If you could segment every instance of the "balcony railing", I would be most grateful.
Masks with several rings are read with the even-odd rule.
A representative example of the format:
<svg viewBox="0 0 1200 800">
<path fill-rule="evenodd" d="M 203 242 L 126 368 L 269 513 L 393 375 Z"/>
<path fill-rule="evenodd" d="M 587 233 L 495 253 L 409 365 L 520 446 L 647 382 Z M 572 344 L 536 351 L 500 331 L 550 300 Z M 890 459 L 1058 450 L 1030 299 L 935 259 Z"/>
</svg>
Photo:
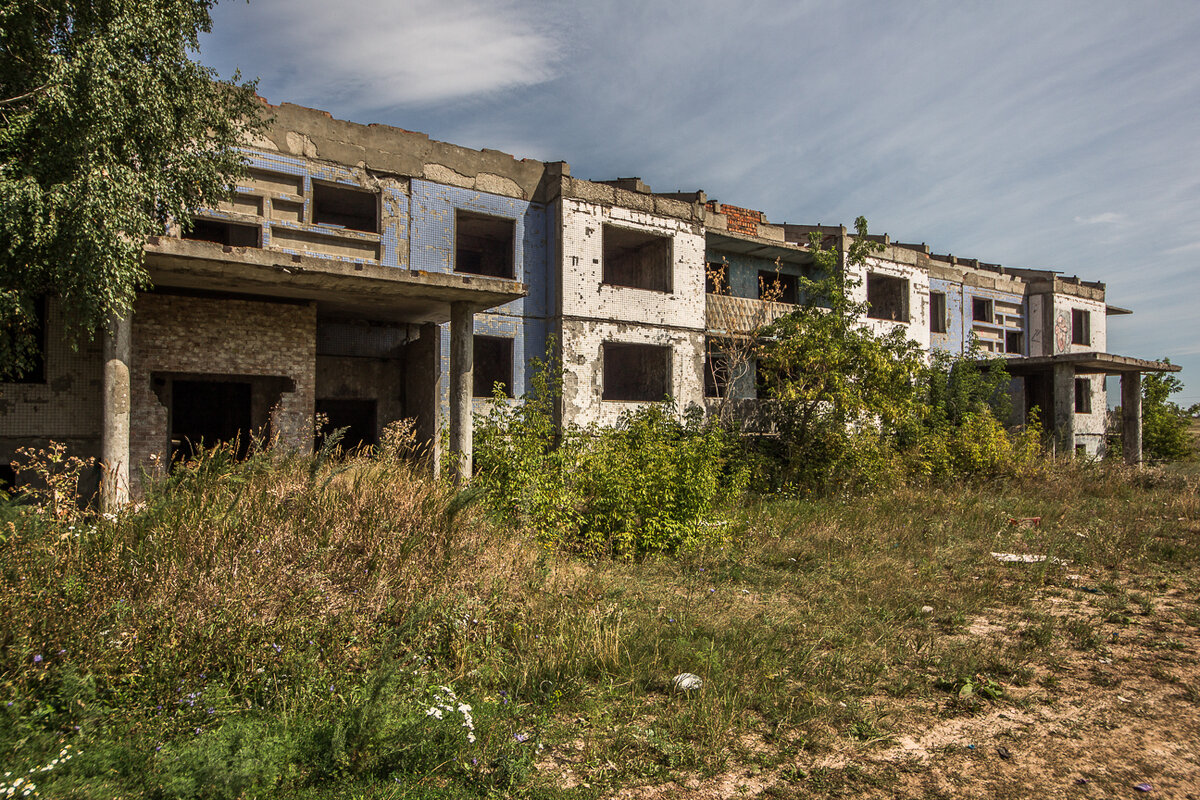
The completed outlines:
<svg viewBox="0 0 1200 800">
<path fill-rule="evenodd" d="M 743 335 L 748 334 L 795 310 L 796 306 L 792 304 L 716 294 L 706 294 L 706 326 L 710 332 L 728 335 Z"/>
</svg>

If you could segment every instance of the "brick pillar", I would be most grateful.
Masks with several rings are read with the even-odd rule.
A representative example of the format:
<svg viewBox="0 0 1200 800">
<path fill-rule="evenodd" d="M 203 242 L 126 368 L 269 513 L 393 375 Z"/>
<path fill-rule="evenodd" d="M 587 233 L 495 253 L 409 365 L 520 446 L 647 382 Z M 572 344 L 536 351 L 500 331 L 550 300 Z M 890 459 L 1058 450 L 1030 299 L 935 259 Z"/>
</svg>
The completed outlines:
<svg viewBox="0 0 1200 800">
<path fill-rule="evenodd" d="M 128 315 L 121 318 L 114 318 L 103 334 L 101 465 L 102 474 L 101 505 L 103 511 L 112 513 L 129 501 L 129 469 L 130 447 L 131 395 L 130 366 L 132 347 L 132 321 Z"/>
</svg>

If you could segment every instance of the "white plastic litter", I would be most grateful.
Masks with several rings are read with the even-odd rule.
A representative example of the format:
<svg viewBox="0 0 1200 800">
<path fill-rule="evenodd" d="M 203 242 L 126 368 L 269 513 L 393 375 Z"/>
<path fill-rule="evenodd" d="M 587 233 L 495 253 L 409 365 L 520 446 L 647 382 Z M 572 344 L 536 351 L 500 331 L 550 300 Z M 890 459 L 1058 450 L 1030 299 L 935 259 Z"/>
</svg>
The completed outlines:
<svg viewBox="0 0 1200 800">
<path fill-rule="evenodd" d="M 675 676 L 672 681 L 673 688 L 678 691 L 691 691 L 701 688 L 703 681 L 699 676 L 692 673 L 682 673 Z"/>
</svg>

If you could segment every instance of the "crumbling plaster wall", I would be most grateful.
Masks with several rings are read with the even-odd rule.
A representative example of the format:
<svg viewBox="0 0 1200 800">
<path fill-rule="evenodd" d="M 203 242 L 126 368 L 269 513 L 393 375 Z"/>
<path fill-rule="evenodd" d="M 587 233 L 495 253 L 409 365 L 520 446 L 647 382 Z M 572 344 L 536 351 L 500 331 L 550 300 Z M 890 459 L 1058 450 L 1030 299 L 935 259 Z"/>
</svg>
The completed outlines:
<svg viewBox="0 0 1200 800">
<path fill-rule="evenodd" d="M 651 344 L 672 347 L 670 390 L 681 411 L 691 404 L 703 405 L 703 374 L 705 317 L 704 230 L 698 221 L 661 215 L 637 208 L 608 205 L 570 196 L 561 200 L 561 343 L 563 366 L 562 422 L 569 424 L 615 423 L 622 411 L 638 404 L 602 400 L 602 345 L 606 342 Z M 609 224 L 669 237 L 672 243 L 671 292 L 662 292 L 603 284 L 603 225 Z M 673 200 L 679 211 L 688 212 L 689 205 Z"/>
<path fill-rule="evenodd" d="M 295 390 L 283 393 L 269 417 L 272 432 L 282 446 L 308 449 L 312 442 L 311 420 L 314 407 L 316 310 L 313 304 L 279 303 L 160 294 L 140 294 L 134 308 L 132 337 L 130 459 L 133 466 L 162 467 L 169 455 L 168 411 L 153 388 L 153 377 L 155 373 L 185 374 L 202 380 L 204 375 L 281 377 L 290 380 Z"/>
</svg>

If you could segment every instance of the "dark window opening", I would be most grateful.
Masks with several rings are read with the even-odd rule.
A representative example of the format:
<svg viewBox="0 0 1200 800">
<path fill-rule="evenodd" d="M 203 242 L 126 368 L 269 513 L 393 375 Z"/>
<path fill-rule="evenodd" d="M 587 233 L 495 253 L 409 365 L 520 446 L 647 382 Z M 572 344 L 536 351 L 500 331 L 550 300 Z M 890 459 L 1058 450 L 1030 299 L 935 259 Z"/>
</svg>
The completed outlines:
<svg viewBox="0 0 1200 800">
<path fill-rule="evenodd" d="M 208 449 L 220 443 L 236 442 L 236 456 L 243 459 L 249 450 L 251 434 L 251 383 L 231 382 L 174 380 L 171 389 L 171 413 L 170 438 L 172 463 L 192 459 L 201 448 Z"/>
<path fill-rule="evenodd" d="M 704 369 L 704 389 L 706 398 L 719 398 L 727 396 L 730 382 L 730 360 L 727 354 L 714 350 L 710 348 L 706 353 Z"/>
<path fill-rule="evenodd" d="M 373 233 L 378 232 L 378 195 L 370 192 L 333 185 L 314 182 L 312 186 L 312 224 L 336 226 L 347 229 Z"/>
<path fill-rule="evenodd" d="M 991 299 L 976 297 L 972 299 L 972 317 L 973 321 L 982 322 L 989 324 L 994 324 L 994 305 Z"/>
<path fill-rule="evenodd" d="M 515 220 L 460 211 L 456 212 L 455 231 L 455 271 L 491 277 L 514 279 Z"/>
<path fill-rule="evenodd" d="M 705 290 L 707 294 L 729 294 L 729 289 L 728 270 L 725 264 L 720 264 L 711 262 L 706 265 L 706 283 Z"/>
<path fill-rule="evenodd" d="M 513 397 L 513 339 L 475 335 L 473 339 L 473 397 L 493 397 L 497 383 L 501 387 L 503 395 L 507 397 Z"/>
<path fill-rule="evenodd" d="M 211 219 L 197 218 L 193 220 L 192 230 L 181 234 L 183 239 L 210 242 L 233 247 L 260 247 L 260 230 L 258 226 L 246 225 Z"/>
<path fill-rule="evenodd" d="M 671 347 L 663 346 L 632 344 L 604 343 L 602 352 L 603 368 L 603 388 L 602 399 L 608 401 L 663 402 L 670 394 Z"/>
<path fill-rule="evenodd" d="M 1087 310 L 1072 309 L 1072 343 L 1082 345 L 1090 345 L 1090 314 Z"/>
<path fill-rule="evenodd" d="M 1075 413 L 1091 413 L 1091 381 L 1086 378 L 1076 378 L 1074 386 L 1075 388 Z"/>
<path fill-rule="evenodd" d="M 30 354 L 30 362 L 24 370 L 18 373 L 14 373 L 3 379 L 8 382 L 24 384 L 42 384 L 46 382 L 46 368 L 45 355 L 47 343 L 47 302 L 45 297 L 41 297 L 33 302 L 33 318 L 31 322 L 34 349 Z"/>
<path fill-rule="evenodd" d="M 1087 448 L 1085 444 L 1077 444 L 1075 448 L 1075 453 L 1077 457 L 1087 457 Z"/>
<path fill-rule="evenodd" d="M 758 275 L 759 285 L 759 299 L 765 299 L 783 303 L 796 304 L 798 300 L 798 281 L 795 275 L 784 274 L 771 271 L 760 271 Z"/>
<path fill-rule="evenodd" d="M 14 494 L 17 486 L 17 476 L 15 468 L 10 464 L 0 464 L 0 494 Z"/>
<path fill-rule="evenodd" d="M 1007 331 L 1005 334 L 1005 352 L 1012 354 L 1024 354 L 1024 339 L 1023 332 L 1019 331 Z"/>
<path fill-rule="evenodd" d="M 672 239 L 667 236 L 650 234 L 605 224 L 602 229 L 603 243 L 602 281 L 606 284 L 662 292 L 670 292 L 672 288 L 671 270 L 672 254 Z"/>
<path fill-rule="evenodd" d="M 867 277 L 867 286 L 868 318 L 905 322 L 909 320 L 908 307 L 908 281 L 904 279 L 870 272 Z"/>
<path fill-rule="evenodd" d="M 326 417 L 327 423 L 322 431 L 318 431 L 318 446 L 321 439 L 340 429 L 345 429 L 338 445 L 344 453 L 360 449 L 378 444 L 377 427 L 377 401 L 373 399 L 355 399 L 328 398 L 315 400 L 315 412 Z"/>
<path fill-rule="evenodd" d="M 946 294 L 942 292 L 931 292 L 929 309 L 930 315 L 930 332 L 943 334 L 948 332 L 948 325 L 946 309 Z"/>
</svg>

